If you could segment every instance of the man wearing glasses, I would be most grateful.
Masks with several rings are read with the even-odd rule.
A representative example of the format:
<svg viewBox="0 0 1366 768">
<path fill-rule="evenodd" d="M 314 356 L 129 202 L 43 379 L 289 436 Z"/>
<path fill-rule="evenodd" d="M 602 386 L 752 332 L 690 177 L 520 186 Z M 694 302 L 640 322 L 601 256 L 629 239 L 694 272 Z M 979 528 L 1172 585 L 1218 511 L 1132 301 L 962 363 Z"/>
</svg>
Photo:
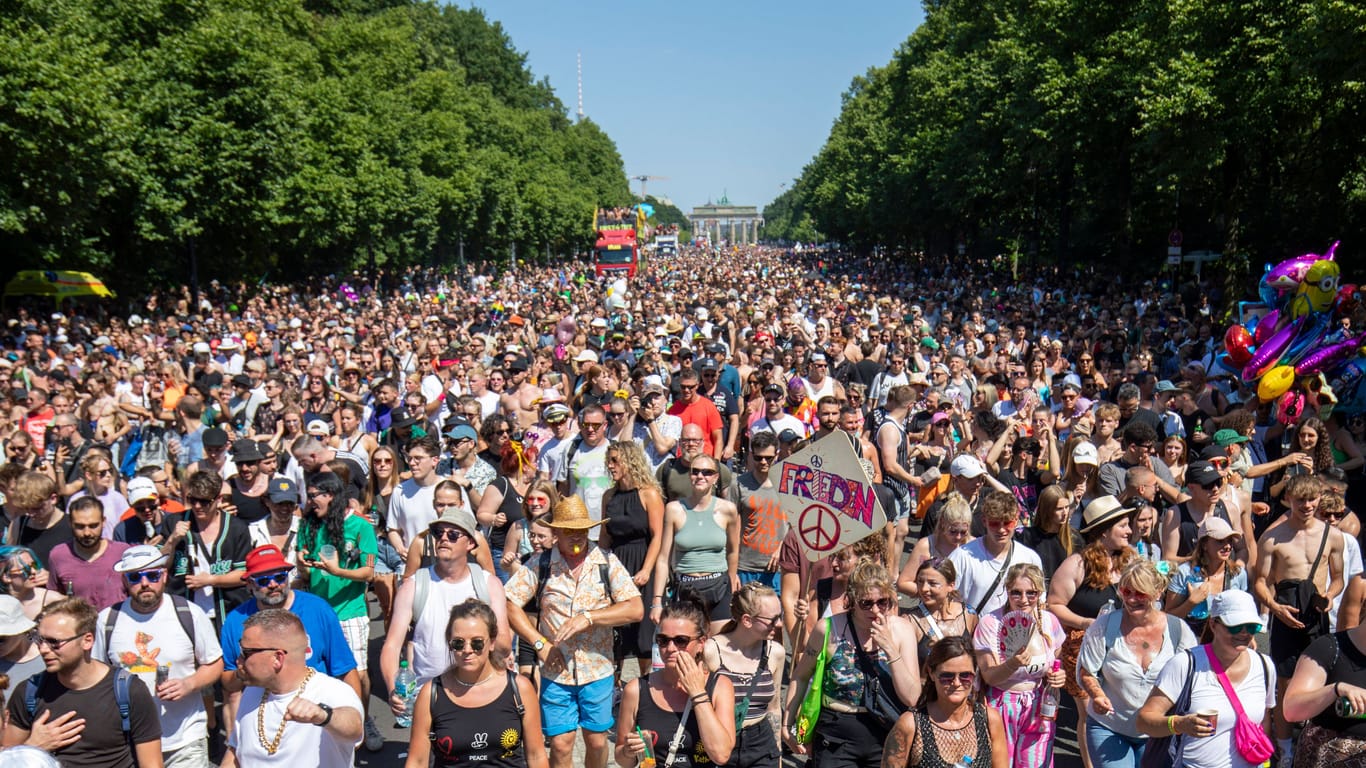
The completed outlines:
<svg viewBox="0 0 1366 768">
<path fill-rule="evenodd" d="M 442 479 L 436 470 L 440 459 L 440 445 L 435 435 L 425 435 L 412 440 L 407 449 L 407 463 L 412 474 L 410 479 L 404 480 L 390 498 L 387 520 L 388 528 L 386 534 L 390 543 L 402 560 L 407 561 L 408 548 L 422 531 L 426 530 L 436 516 L 434 508 L 434 492 L 436 486 Z"/>
<path fill-rule="evenodd" d="M 141 679 L 159 702 L 164 764 L 186 768 L 205 768 L 210 765 L 207 740 L 207 714 L 199 692 L 218 681 L 223 668 L 222 650 L 213 626 L 203 610 L 182 598 L 165 594 L 168 557 L 153 545 L 131 546 L 113 567 L 128 598 L 99 612 L 92 656 L 114 667 L 122 666 Z"/>
<path fill-rule="evenodd" d="M 750 439 L 746 462 L 747 468 L 726 490 L 729 500 L 737 506 L 741 519 L 741 533 L 738 566 L 738 576 L 742 585 L 757 581 L 780 591 L 779 567 L 781 546 L 788 527 L 786 516 L 780 506 L 768 475 L 778 454 L 777 436 L 770 432 L 759 432 Z"/>
<path fill-rule="evenodd" d="M 189 597 L 220 626 L 228 613 L 248 597 L 241 580 L 246 557 L 252 548 L 248 524 L 220 510 L 223 479 L 215 473 L 201 470 L 190 476 L 185 485 L 188 512 L 177 519 L 163 550 L 171 553 L 171 593 Z"/>
<path fill-rule="evenodd" d="M 16 681 L 7 708 L 9 720 L 2 743 L 5 747 L 25 744 L 43 749 L 70 766 L 135 765 L 139 768 L 160 768 L 163 764 L 158 707 L 144 683 L 134 675 L 128 682 L 129 735 L 123 734 L 115 687 L 116 671 L 93 656 L 98 612 L 81 598 L 69 598 L 46 606 L 39 618 L 34 640 L 47 666 L 38 681 L 33 715 L 28 710 L 28 688 L 35 680 Z"/>
<path fill-rule="evenodd" d="M 1119 496 L 1124 492 L 1126 471 L 1138 465 L 1152 470 L 1157 478 L 1158 492 L 1170 502 L 1174 503 L 1184 498 L 1168 466 L 1154 452 L 1158 443 L 1157 433 L 1148 423 L 1134 422 L 1123 432 L 1122 439 L 1123 450 L 1113 461 L 1107 462 L 1099 468 L 1098 482 L 1101 494 Z M 1164 548 L 1164 552 L 1174 552 Z"/>
<path fill-rule="evenodd" d="M 607 417 L 605 409 L 599 405 L 589 405 L 580 412 L 580 435 L 572 441 L 564 456 L 561 475 L 555 479 L 562 496 L 578 495 L 588 508 L 591 520 L 595 522 L 602 521 L 602 500 L 606 490 L 613 485 L 606 466 L 608 444 L 606 426 Z M 597 530 L 589 530 L 590 538 L 596 540 Z"/>
</svg>

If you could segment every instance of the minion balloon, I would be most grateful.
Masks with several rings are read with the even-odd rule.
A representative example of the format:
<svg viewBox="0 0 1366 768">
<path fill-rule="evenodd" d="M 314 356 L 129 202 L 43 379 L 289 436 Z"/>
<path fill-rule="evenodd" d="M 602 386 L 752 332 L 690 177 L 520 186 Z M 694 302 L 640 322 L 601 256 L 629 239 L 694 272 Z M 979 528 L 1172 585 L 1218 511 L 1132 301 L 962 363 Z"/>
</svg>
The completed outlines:
<svg viewBox="0 0 1366 768">
<path fill-rule="evenodd" d="M 1313 263 L 1306 273 L 1288 307 L 1288 317 L 1294 319 L 1326 311 L 1331 308 L 1337 295 L 1340 272 L 1339 265 L 1334 261 L 1320 260 Z"/>
</svg>

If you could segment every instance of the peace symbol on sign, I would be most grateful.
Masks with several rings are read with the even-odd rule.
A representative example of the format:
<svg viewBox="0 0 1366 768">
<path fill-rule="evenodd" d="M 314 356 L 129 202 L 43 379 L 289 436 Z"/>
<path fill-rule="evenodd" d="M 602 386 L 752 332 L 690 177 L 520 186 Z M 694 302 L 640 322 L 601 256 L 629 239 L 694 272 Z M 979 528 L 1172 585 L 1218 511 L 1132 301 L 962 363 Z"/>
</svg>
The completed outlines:
<svg viewBox="0 0 1366 768">
<path fill-rule="evenodd" d="M 799 517 L 798 532 L 806 546 L 815 551 L 824 552 L 833 549 L 839 542 L 842 529 L 838 513 L 822 505 L 816 504 L 805 509 Z"/>
</svg>

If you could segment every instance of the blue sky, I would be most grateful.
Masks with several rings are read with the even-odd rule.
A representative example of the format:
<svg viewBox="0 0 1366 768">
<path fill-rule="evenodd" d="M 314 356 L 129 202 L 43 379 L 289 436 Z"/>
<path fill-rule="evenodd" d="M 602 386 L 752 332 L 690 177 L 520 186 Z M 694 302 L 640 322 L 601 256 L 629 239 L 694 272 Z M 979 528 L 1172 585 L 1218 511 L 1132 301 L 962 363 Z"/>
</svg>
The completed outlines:
<svg viewBox="0 0 1366 768">
<path fill-rule="evenodd" d="M 668 197 L 685 212 L 725 193 L 733 204 L 766 205 L 791 182 L 824 143 L 852 78 L 886 62 L 924 17 L 919 0 L 867 0 L 850 5 L 809 0 L 737 2 L 698 0 L 687 3 L 608 3 L 597 0 L 509 0 L 475 4 L 502 24 L 538 79 L 546 76 L 572 115 L 576 102 L 576 53 L 582 53 L 585 112 L 617 142 L 627 174 L 669 177 L 648 183 L 649 194 Z M 632 180 L 632 191 L 639 193 L 640 183 Z"/>
</svg>

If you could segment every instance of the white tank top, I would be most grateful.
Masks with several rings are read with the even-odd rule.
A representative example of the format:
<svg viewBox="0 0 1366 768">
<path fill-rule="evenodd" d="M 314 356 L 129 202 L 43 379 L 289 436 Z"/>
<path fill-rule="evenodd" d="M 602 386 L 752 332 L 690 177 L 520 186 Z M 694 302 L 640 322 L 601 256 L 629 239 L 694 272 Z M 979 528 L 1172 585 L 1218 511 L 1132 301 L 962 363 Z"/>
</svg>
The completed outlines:
<svg viewBox="0 0 1366 768">
<path fill-rule="evenodd" d="M 412 668 L 421 685 L 443 672 L 450 665 L 450 654 L 445 637 L 445 633 L 452 607 L 476 597 L 472 580 L 479 578 L 487 579 L 488 575 L 474 563 L 469 563 L 469 577 L 459 583 L 452 583 L 441 580 L 432 567 L 427 568 L 431 579 L 424 608 L 414 627 Z"/>
<path fill-rule="evenodd" d="M 817 388 L 809 379 L 803 378 L 807 391 L 808 397 L 814 402 L 819 401 L 822 397 L 835 395 L 833 377 L 826 375 L 820 388 Z"/>
</svg>

